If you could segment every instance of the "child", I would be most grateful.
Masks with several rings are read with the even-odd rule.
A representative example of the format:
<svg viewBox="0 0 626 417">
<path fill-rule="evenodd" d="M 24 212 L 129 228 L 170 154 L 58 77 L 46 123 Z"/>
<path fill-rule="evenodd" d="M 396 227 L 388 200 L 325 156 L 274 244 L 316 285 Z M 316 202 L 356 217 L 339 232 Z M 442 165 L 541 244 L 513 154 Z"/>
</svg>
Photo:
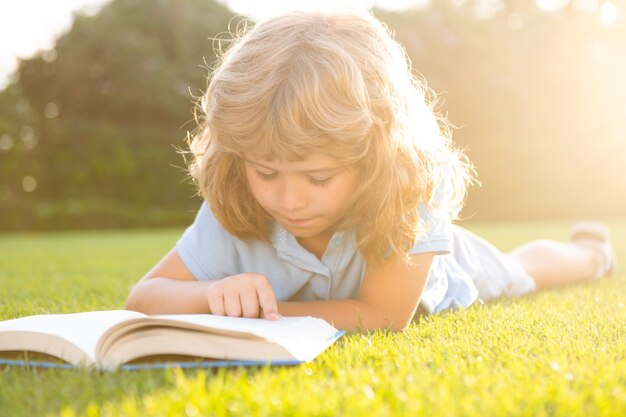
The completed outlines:
<svg viewBox="0 0 626 417">
<path fill-rule="evenodd" d="M 195 220 L 174 247 L 131 291 L 126 308 L 151 313 L 203 313 L 272 319 L 294 315 L 316 315 L 343 329 L 405 329 L 419 307 L 429 313 L 469 306 L 476 301 L 511 296 L 603 276 L 611 271 L 612 253 L 607 229 L 601 224 L 578 224 L 571 242 L 535 241 L 505 255 L 472 233 L 451 224 L 461 207 L 467 186 L 472 180 L 472 167 L 465 157 L 452 147 L 445 122 L 435 116 L 428 103 L 426 87 L 413 77 L 403 50 L 380 22 L 367 13 L 300 13 L 296 11 L 254 26 L 225 53 L 202 100 L 204 118 L 190 145 L 193 156 L 190 167 L 204 200 Z"/>
</svg>

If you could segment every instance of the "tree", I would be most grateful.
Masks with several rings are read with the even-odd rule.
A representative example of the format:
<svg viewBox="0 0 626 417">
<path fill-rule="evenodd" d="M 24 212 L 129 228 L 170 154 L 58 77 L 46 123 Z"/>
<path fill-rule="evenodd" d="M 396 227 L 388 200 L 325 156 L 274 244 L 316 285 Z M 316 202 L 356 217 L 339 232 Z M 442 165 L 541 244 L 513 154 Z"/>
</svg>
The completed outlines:
<svg viewBox="0 0 626 417">
<path fill-rule="evenodd" d="M 32 58 L 21 61 L 15 82 L 0 95 L 0 103 L 15 110 L 2 127 L 11 138 L 21 138 L 21 145 L 10 152 L 0 153 L 3 167 L 11 166 L 11 174 L 1 179 L 0 190 L 4 190 L 0 208 L 0 228 L 34 226 L 71 227 L 83 225 L 123 225 L 181 221 L 181 216 L 188 218 L 187 212 L 180 209 L 198 203 L 190 199 L 194 189 L 181 184 L 185 179 L 182 159 L 174 149 L 184 147 L 186 132 L 194 129 L 193 111 L 195 99 L 206 86 L 207 66 L 215 60 L 213 35 L 227 31 L 233 15 L 217 2 L 202 0 L 114 0 L 94 16 L 76 15 L 71 29 L 58 40 L 53 50 L 43 51 Z M 23 184 L 25 176 L 34 179 L 36 188 L 26 191 Z M 172 219 L 160 218 L 158 209 L 170 209 Z"/>
</svg>

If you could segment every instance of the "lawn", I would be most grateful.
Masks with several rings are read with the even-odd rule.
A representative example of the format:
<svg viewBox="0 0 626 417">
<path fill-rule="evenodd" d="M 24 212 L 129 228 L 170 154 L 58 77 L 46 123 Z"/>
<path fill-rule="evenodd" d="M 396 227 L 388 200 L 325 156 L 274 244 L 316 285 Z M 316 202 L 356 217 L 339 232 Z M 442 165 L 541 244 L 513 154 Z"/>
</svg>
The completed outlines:
<svg viewBox="0 0 626 417">
<path fill-rule="evenodd" d="M 458 311 L 422 318 L 403 333 L 378 332 L 348 334 L 310 364 L 291 367 L 279 367 L 101 372 L 78 370 L 0 367 L 0 416 L 84 415 L 88 416 L 235 415 L 322 415 L 527 416 L 626 415 L 626 272 L 618 271 L 617 277 L 511 300 L 503 300 Z M 33 314 L 121 308 L 130 288 L 176 241 L 182 229 L 159 230 L 0 235 L 0 320 Z M 567 238 L 567 225 L 548 223 L 544 224 L 474 224 L 467 226 L 506 250 L 533 237 Z M 619 258 L 626 259 L 626 223 L 612 223 Z"/>
</svg>

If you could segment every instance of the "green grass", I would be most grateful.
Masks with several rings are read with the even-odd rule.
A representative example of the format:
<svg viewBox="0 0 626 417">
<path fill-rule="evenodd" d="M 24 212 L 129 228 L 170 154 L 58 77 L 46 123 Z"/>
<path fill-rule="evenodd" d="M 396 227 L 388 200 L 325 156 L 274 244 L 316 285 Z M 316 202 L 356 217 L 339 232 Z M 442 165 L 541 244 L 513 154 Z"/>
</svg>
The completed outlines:
<svg viewBox="0 0 626 417">
<path fill-rule="evenodd" d="M 622 271 L 616 277 L 554 291 L 548 291 L 517 299 L 503 300 L 421 319 L 403 333 L 375 332 L 368 334 L 350 333 L 311 363 L 294 367 L 125 371 L 106 373 L 93 371 L 7 367 L 0 367 L 0 416 L 84 415 L 88 416 L 233 415 L 324 415 L 527 416 L 626 415 L 626 275 Z M 182 229 L 153 231 L 56 233 L 52 234 L 0 234 L 0 319 L 33 314 L 121 308 L 131 286 L 174 244 Z M 506 250 L 534 237 L 566 238 L 567 225 L 549 223 L 515 225 L 501 224 L 471 225 L 472 229 Z M 612 224 L 619 258 L 626 259 L 626 223 Z"/>
</svg>

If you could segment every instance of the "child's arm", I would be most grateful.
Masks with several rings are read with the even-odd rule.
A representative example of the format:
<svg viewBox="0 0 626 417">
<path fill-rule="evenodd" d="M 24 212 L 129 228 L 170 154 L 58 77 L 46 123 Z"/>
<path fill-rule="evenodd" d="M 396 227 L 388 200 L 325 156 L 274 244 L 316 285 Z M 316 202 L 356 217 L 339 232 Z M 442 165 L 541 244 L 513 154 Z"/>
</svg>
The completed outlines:
<svg viewBox="0 0 626 417">
<path fill-rule="evenodd" d="M 259 274 L 249 273 L 236 275 L 215 281 L 198 281 L 183 263 L 176 250 L 174 248 L 142 278 L 131 291 L 126 302 L 126 309 L 138 311 L 147 314 L 197 314 L 210 313 L 220 315 L 252 317 L 257 317 L 261 314 L 268 319 L 275 319 L 279 317 L 275 295 L 267 278 Z"/>
<path fill-rule="evenodd" d="M 282 315 L 289 316 L 311 315 L 322 318 L 330 322 L 336 327 L 344 329 L 372 329 L 388 328 L 395 330 L 402 330 L 409 324 L 417 308 L 434 256 L 433 252 L 413 255 L 413 264 L 408 266 L 398 261 L 367 270 L 357 299 L 321 301 L 295 302 L 283 302 L 278 304 L 279 311 Z"/>
<path fill-rule="evenodd" d="M 235 275 L 216 281 L 197 281 L 173 249 L 132 289 L 125 308 L 149 314 L 208 313 L 222 315 L 256 317 L 262 312 L 264 317 L 269 319 L 278 318 L 278 313 L 288 316 L 310 315 L 323 318 L 340 328 L 349 329 L 366 329 L 389 328 L 396 330 L 404 329 L 413 317 L 422 293 L 434 254 L 430 253 L 414 255 L 412 265 L 408 266 L 398 261 L 367 270 L 357 299 L 301 302 L 282 302 L 277 306 L 275 296 L 267 278 L 253 273 Z"/>
</svg>

